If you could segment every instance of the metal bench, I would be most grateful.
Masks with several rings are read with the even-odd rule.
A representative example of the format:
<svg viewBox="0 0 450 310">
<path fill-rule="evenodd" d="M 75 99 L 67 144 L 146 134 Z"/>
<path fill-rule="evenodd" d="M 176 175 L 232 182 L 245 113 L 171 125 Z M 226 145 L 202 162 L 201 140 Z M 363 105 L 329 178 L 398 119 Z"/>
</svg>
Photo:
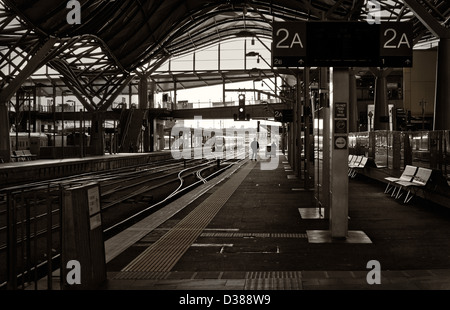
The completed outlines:
<svg viewBox="0 0 450 310">
<path fill-rule="evenodd" d="M 410 182 L 412 181 L 418 169 L 418 167 L 410 165 L 406 165 L 405 169 L 404 169 L 402 174 L 399 178 L 393 177 L 385 177 L 384 179 L 388 181 L 388 183 L 384 192 L 385 193 L 389 193 L 390 190 L 393 190 L 391 196 L 395 196 L 396 188 L 400 188 L 396 186 L 395 187 L 395 182 L 401 181 L 405 181 Z"/>
<path fill-rule="evenodd" d="M 430 169 L 419 167 L 416 173 L 411 181 L 398 181 L 394 183 L 399 186 L 398 194 L 394 198 L 399 199 L 402 195 L 402 189 L 407 189 L 407 194 L 405 198 L 404 203 L 409 202 L 416 193 L 417 190 L 426 186 L 432 174 L 432 170 Z"/>
<path fill-rule="evenodd" d="M 348 175 L 352 178 L 354 178 L 357 174 L 357 169 L 362 169 L 366 166 L 368 159 L 367 157 L 363 156 L 356 156 L 356 157 L 355 161 L 349 163 L 349 168 Z"/>
<path fill-rule="evenodd" d="M 27 160 L 35 160 L 37 156 L 38 155 L 33 154 L 28 150 L 23 150 L 22 152 L 24 156 L 25 156 Z"/>
<path fill-rule="evenodd" d="M 350 176 L 352 169 L 351 167 L 355 165 L 355 164 L 361 160 L 360 156 L 356 155 L 349 155 L 348 158 L 348 175 Z"/>
<path fill-rule="evenodd" d="M 13 150 L 13 155 L 11 156 L 17 160 L 15 161 L 25 161 L 27 160 L 27 156 L 24 154 L 22 150 L 15 150 L 14 152 Z"/>
</svg>

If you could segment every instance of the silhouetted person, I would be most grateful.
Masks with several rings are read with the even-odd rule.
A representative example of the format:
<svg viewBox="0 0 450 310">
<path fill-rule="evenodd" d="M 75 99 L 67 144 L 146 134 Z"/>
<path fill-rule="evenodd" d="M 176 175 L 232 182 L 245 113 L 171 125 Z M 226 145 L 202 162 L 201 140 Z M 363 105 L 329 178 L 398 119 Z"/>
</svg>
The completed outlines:
<svg viewBox="0 0 450 310">
<path fill-rule="evenodd" d="M 252 154 L 251 159 L 252 160 L 254 159 L 256 162 L 257 158 L 257 153 L 259 149 L 259 145 L 258 140 L 257 142 L 255 137 L 254 139 L 251 143 L 250 146 L 252 150 Z"/>
</svg>

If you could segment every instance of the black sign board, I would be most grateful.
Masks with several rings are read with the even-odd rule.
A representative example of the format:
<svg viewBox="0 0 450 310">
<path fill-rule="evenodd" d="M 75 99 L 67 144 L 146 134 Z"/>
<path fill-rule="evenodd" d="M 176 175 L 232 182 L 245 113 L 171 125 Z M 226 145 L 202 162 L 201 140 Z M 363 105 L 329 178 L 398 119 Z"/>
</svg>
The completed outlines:
<svg viewBox="0 0 450 310">
<path fill-rule="evenodd" d="M 375 27 L 367 23 L 363 23 L 347 22 L 343 23 L 339 22 L 313 22 L 307 24 L 307 63 L 311 66 L 324 66 L 322 67 L 335 66 L 343 67 L 352 66 L 377 66 L 379 49 L 378 34 Z"/>
<path fill-rule="evenodd" d="M 337 118 L 342 118 L 346 119 L 347 117 L 347 103 L 345 102 L 336 102 L 334 105 L 334 117 Z"/>
<path fill-rule="evenodd" d="M 293 122 L 293 110 L 291 109 L 284 109 L 282 110 L 275 110 L 274 113 L 274 117 L 275 121 L 282 122 Z"/>
<path fill-rule="evenodd" d="M 272 44 L 273 66 L 290 67 L 294 67 L 303 66 L 306 59 L 306 50 L 305 46 L 306 42 L 306 22 L 273 22 L 273 37 L 274 39 Z"/>
<path fill-rule="evenodd" d="M 338 21 L 334 22 L 273 22 L 272 65 L 278 67 L 330 66 L 337 67 L 367 66 L 392 67 L 412 67 L 412 52 L 413 42 L 412 25 L 404 22 L 390 22 L 378 24 L 370 24 L 362 22 L 347 22 Z"/>
<path fill-rule="evenodd" d="M 413 49 L 412 30 L 413 26 L 409 23 L 398 23 L 390 22 L 388 23 L 383 23 L 379 24 L 380 48 L 380 54 L 381 66 L 386 67 L 412 67 L 412 47 Z"/>
<path fill-rule="evenodd" d="M 347 120 L 335 120 L 334 122 L 335 126 L 334 131 L 335 134 L 347 134 L 348 130 L 347 129 Z"/>
</svg>

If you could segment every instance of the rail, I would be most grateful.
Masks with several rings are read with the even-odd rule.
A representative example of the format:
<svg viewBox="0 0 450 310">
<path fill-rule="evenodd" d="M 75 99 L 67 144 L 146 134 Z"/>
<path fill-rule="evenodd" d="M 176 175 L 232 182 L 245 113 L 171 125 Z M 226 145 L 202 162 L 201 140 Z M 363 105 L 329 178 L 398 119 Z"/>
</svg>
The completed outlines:
<svg viewBox="0 0 450 310">
<path fill-rule="evenodd" d="M 93 181 L 109 189 L 101 193 L 101 201 L 109 194 L 113 192 L 115 187 L 125 180 L 135 184 L 129 186 L 127 195 L 120 193 L 121 197 L 116 199 L 115 205 L 134 196 L 152 192 L 168 183 L 180 182 L 176 189 L 166 195 L 166 197 L 129 217 L 122 219 L 117 223 L 103 228 L 104 236 L 115 232 L 119 228 L 144 215 L 180 195 L 184 192 L 208 180 L 237 162 L 232 160 L 222 162 L 222 166 L 218 170 L 215 159 L 198 164 L 198 160 L 193 160 L 191 166 L 185 161 L 170 162 L 164 169 L 151 164 L 118 171 L 93 174 L 85 174 L 68 179 L 51 180 L 47 182 L 34 182 L 33 186 L 27 185 L 13 187 L 0 190 L 0 260 L 8 263 L 0 265 L 0 289 L 43 289 L 37 285 L 46 277 L 46 289 L 53 290 L 55 273 L 59 269 L 59 283 L 63 283 L 61 265 L 62 231 L 60 224 L 62 220 L 61 207 L 63 203 L 62 193 L 66 189 Z M 102 203 L 102 214 L 111 208 L 112 204 Z M 214 172 L 204 176 L 200 174 L 214 166 Z M 157 177 L 159 172 L 165 179 Z M 190 178 L 189 182 L 185 182 L 185 178 Z"/>
</svg>

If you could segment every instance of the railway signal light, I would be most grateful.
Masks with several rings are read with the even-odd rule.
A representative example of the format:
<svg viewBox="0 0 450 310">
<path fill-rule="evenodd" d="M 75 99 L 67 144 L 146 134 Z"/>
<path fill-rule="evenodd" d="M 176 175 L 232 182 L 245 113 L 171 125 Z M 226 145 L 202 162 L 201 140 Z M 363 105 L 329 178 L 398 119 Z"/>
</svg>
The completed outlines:
<svg viewBox="0 0 450 310">
<path fill-rule="evenodd" d="M 238 111 L 237 120 L 242 121 L 248 120 L 248 115 L 246 114 L 245 107 L 245 96 L 244 94 L 240 94 L 239 97 L 239 102 Z"/>
</svg>

